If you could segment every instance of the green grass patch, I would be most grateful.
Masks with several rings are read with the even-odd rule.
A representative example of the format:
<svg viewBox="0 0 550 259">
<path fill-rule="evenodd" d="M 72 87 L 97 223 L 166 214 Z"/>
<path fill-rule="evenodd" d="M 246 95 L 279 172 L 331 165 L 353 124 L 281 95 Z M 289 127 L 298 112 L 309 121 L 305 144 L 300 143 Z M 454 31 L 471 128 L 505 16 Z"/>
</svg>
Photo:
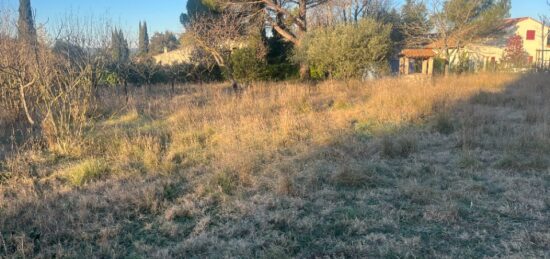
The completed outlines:
<svg viewBox="0 0 550 259">
<path fill-rule="evenodd" d="M 107 163 L 103 160 L 91 158 L 82 161 L 66 169 L 63 173 L 63 177 L 70 182 L 73 186 L 81 186 L 99 179 L 106 175 L 109 171 L 109 167 Z"/>
</svg>

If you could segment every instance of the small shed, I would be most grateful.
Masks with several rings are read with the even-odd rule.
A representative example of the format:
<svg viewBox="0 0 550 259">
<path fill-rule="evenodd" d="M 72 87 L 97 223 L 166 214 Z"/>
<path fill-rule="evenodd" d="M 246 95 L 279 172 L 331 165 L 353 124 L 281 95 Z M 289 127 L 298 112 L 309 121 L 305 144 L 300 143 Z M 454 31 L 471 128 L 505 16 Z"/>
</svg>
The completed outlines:
<svg viewBox="0 0 550 259">
<path fill-rule="evenodd" d="M 400 74 L 407 75 L 412 74 L 416 74 L 433 75 L 434 62 L 434 58 L 437 54 L 431 49 L 403 49 L 399 55 L 400 59 Z"/>
</svg>

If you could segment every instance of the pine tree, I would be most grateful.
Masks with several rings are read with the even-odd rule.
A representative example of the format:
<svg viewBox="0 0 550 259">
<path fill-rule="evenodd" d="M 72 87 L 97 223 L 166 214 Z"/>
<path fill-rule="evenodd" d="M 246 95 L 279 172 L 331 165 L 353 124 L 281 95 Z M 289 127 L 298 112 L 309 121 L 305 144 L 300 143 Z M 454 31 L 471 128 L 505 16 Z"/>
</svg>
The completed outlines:
<svg viewBox="0 0 550 259">
<path fill-rule="evenodd" d="M 37 35 L 34 23 L 33 15 L 30 0 L 20 0 L 19 7 L 18 31 L 19 38 L 24 41 L 30 44 L 34 45 L 37 41 Z"/>
<path fill-rule="evenodd" d="M 126 63 L 128 61 L 129 57 L 129 52 L 128 43 L 126 39 L 124 37 L 122 30 L 118 29 L 114 28 L 116 29 L 112 32 L 111 45 L 111 56 L 113 61 L 118 64 Z"/>
<path fill-rule="evenodd" d="M 216 13 L 216 7 L 211 2 L 209 5 L 208 1 L 198 0 L 188 0 L 186 5 L 187 13 L 182 13 L 180 16 L 180 23 L 185 26 L 187 23 L 191 22 L 191 20 L 198 16 L 207 15 L 212 15 Z"/>
<path fill-rule="evenodd" d="M 118 63 L 120 55 L 120 50 L 119 46 L 120 46 L 118 34 L 118 30 L 115 28 L 116 29 L 112 31 L 111 42 L 111 56 L 112 60 L 116 63 Z"/>
<path fill-rule="evenodd" d="M 401 25 L 405 43 L 405 47 L 410 48 L 417 48 L 421 46 L 426 43 L 427 39 L 425 38 L 429 31 L 430 30 L 428 18 L 428 10 L 425 4 L 416 0 L 406 0 L 406 1 L 402 8 L 401 13 L 402 21 L 402 25 Z"/>
<path fill-rule="evenodd" d="M 139 35 L 138 52 L 140 55 L 144 55 L 148 54 L 149 50 L 149 38 L 147 28 L 147 23 L 145 22 L 142 24 L 140 21 L 139 28 Z"/>
<path fill-rule="evenodd" d="M 123 62 L 127 62 L 129 59 L 129 46 L 127 41 L 121 29 L 119 29 L 119 34 L 118 32 L 119 37 L 120 47 L 120 54 L 121 52 L 120 60 Z"/>
<path fill-rule="evenodd" d="M 149 38 L 147 24 L 145 21 L 143 26 L 144 28 L 144 34 L 143 32 L 144 36 L 143 37 L 145 41 L 145 49 L 148 54 L 149 50 Z"/>
</svg>

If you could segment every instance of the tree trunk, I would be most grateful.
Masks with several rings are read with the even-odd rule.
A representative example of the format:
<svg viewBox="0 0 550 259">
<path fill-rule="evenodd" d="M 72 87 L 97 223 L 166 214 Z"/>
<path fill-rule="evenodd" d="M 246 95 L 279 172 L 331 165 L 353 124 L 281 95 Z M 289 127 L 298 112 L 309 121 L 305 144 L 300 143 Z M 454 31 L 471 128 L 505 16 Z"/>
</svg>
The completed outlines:
<svg viewBox="0 0 550 259">
<path fill-rule="evenodd" d="M 20 96 L 20 100 L 24 110 L 26 117 L 28 121 L 31 125 L 34 125 L 35 123 L 30 114 L 27 104 L 24 92 L 24 88 L 25 88 L 33 84 L 34 82 L 34 81 L 25 86 L 21 85 L 19 88 Z"/>
<path fill-rule="evenodd" d="M 95 66 L 92 66 L 91 79 L 91 83 L 92 91 L 94 92 L 96 100 L 99 100 L 100 98 L 100 90 L 98 86 L 97 73 Z"/>
<path fill-rule="evenodd" d="M 128 84 L 126 80 L 124 80 L 124 85 L 125 101 L 127 105 L 129 99 L 128 92 Z"/>
<path fill-rule="evenodd" d="M 299 0 L 299 19 L 301 20 L 302 24 L 303 27 L 301 28 L 300 33 L 305 33 L 307 30 L 307 1 L 305 0 Z M 302 35 L 300 35 L 300 39 Z"/>
<path fill-rule="evenodd" d="M 234 92 L 237 93 L 240 89 L 240 87 L 237 81 L 233 79 L 231 79 L 231 86 Z"/>
<path fill-rule="evenodd" d="M 450 55 L 451 57 L 450 51 L 447 46 L 446 48 L 445 46 L 445 58 L 444 71 L 444 75 L 447 76 L 449 75 L 450 65 Z"/>
<path fill-rule="evenodd" d="M 301 62 L 299 71 L 300 75 L 300 79 L 305 80 L 311 79 L 310 78 L 310 68 L 308 64 L 302 63 Z"/>
<path fill-rule="evenodd" d="M 175 82 L 174 81 L 176 80 L 171 80 L 171 95 L 174 95 L 175 93 Z"/>
</svg>

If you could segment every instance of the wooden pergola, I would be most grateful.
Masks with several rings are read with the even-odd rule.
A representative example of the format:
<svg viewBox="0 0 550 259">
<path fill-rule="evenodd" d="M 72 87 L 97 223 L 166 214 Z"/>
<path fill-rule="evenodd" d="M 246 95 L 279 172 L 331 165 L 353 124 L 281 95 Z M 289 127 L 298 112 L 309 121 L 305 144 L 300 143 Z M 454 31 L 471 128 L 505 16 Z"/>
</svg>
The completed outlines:
<svg viewBox="0 0 550 259">
<path fill-rule="evenodd" d="M 437 54 L 431 49 L 403 49 L 399 55 L 400 59 L 400 74 L 407 75 L 411 74 L 415 74 L 433 75 L 434 62 L 434 58 Z M 421 72 L 415 70 L 414 66 L 411 70 L 411 61 L 422 61 L 422 68 Z"/>
</svg>

